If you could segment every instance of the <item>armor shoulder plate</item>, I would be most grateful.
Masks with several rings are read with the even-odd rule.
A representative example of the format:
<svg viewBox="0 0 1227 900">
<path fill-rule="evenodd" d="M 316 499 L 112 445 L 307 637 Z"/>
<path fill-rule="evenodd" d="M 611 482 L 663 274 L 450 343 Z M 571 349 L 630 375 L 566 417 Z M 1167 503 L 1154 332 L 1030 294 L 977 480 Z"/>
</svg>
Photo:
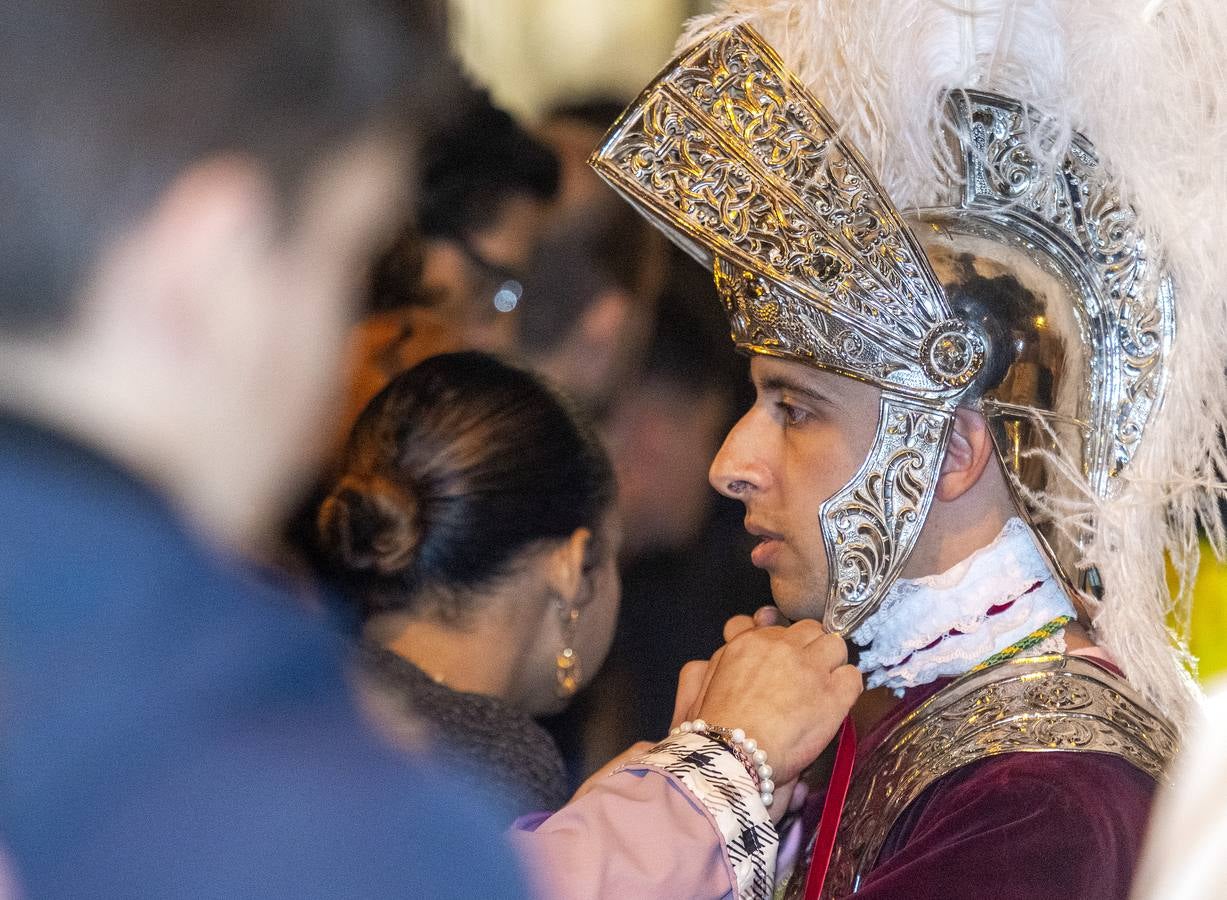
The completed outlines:
<svg viewBox="0 0 1227 900">
<path fill-rule="evenodd" d="M 864 763 L 850 789 L 823 896 L 837 897 L 856 892 L 862 877 L 871 869 L 897 817 L 934 782 L 974 762 L 997 755 L 1021 752 L 1091 752 L 1118 756 L 1160 782 L 1179 745 L 1173 727 L 1122 680 L 1088 660 L 1072 656 L 1050 655 L 1012 660 L 964 677 L 934 695 L 901 721 Z M 800 866 L 791 882 L 805 880 Z M 787 897 L 796 890 L 790 883 Z"/>
</svg>

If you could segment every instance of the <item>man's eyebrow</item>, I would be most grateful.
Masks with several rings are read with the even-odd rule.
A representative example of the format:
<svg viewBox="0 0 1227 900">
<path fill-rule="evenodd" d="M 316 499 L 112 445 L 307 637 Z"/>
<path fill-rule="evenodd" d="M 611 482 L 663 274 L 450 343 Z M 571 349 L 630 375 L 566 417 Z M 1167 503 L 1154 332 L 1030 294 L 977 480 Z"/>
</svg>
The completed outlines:
<svg viewBox="0 0 1227 900">
<path fill-rule="evenodd" d="M 818 402 L 831 404 L 833 401 L 819 390 L 803 383 L 783 375 L 771 375 L 764 378 L 760 384 L 760 390 L 780 392 L 786 391 L 806 396 Z"/>
</svg>

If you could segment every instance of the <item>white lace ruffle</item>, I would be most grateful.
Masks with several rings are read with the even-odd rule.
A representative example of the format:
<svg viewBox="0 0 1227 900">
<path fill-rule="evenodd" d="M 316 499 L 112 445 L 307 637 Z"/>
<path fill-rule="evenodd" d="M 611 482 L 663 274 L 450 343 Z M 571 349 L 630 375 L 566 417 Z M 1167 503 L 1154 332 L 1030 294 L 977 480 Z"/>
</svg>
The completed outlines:
<svg viewBox="0 0 1227 900">
<path fill-rule="evenodd" d="M 1061 615 L 1076 615 L 1071 599 L 1057 583 L 1023 520 L 1011 517 L 995 540 L 945 572 L 916 579 L 898 579 L 877 611 L 851 636 L 863 647 L 859 664 L 868 688 L 886 685 L 901 694 L 903 688 L 924 684 L 941 677 L 961 675 L 996 652 L 1022 638 Z M 1059 632 L 1028 652 L 1035 654 L 1064 651 L 1064 639 Z M 1008 609 L 990 615 L 988 610 L 1009 604 Z"/>
</svg>

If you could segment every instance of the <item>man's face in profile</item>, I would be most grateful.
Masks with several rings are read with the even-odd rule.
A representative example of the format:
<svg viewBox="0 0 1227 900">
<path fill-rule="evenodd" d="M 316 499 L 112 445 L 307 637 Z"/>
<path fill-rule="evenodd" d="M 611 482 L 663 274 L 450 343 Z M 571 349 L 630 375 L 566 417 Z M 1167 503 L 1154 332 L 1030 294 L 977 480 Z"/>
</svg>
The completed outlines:
<svg viewBox="0 0 1227 900">
<path fill-rule="evenodd" d="M 747 531 L 761 538 L 751 555 L 752 563 L 768 572 L 775 602 L 790 619 L 823 617 L 829 578 L 819 519 L 819 507 L 852 479 L 871 449 L 877 427 L 880 392 L 878 388 L 796 362 L 758 355 L 751 360 L 751 378 L 756 389 L 756 402 L 734 426 L 712 464 L 709 475 L 712 484 L 719 492 L 745 503 Z"/>
</svg>

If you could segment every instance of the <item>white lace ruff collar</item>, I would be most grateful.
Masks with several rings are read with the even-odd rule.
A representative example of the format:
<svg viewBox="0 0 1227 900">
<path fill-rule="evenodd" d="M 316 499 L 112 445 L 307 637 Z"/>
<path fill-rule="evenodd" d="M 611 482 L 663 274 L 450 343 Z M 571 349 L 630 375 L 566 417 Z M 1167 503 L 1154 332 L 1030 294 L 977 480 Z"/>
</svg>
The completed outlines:
<svg viewBox="0 0 1227 900">
<path fill-rule="evenodd" d="M 941 677 L 961 675 L 1000 650 L 1016 642 L 1061 615 L 1077 616 L 1071 600 L 1058 584 L 1023 520 L 1011 517 L 995 540 L 943 573 L 915 579 L 898 579 L 879 608 L 851 637 L 864 648 L 858 661 L 869 688 L 886 685 L 900 695 L 904 688 L 926 684 Z M 1060 632 L 1027 652 L 1034 655 L 1064 651 L 1064 640 Z"/>
</svg>

